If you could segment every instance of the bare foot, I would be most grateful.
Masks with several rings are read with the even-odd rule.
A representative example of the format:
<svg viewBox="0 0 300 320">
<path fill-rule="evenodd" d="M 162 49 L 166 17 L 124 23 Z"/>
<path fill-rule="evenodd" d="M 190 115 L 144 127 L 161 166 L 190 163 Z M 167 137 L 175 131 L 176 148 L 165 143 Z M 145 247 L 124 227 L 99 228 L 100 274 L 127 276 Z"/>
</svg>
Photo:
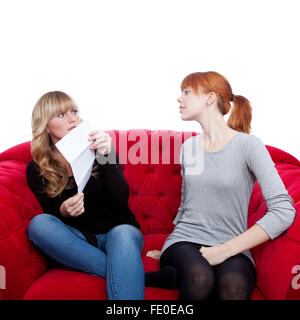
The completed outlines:
<svg viewBox="0 0 300 320">
<path fill-rule="evenodd" d="M 151 250 L 153 251 L 148 251 L 146 255 L 147 256 L 152 258 L 156 260 L 159 260 L 161 251 L 159 250 Z"/>
</svg>

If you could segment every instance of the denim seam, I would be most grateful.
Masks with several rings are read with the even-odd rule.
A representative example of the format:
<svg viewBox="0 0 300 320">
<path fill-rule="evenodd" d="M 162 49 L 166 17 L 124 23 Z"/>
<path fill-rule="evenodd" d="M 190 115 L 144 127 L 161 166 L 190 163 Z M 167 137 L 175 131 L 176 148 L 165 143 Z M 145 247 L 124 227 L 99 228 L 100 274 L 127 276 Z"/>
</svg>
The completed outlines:
<svg viewBox="0 0 300 320">
<path fill-rule="evenodd" d="M 112 266 L 111 260 L 110 247 L 110 242 L 111 241 L 107 240 L 107 257 L 109 266 L 110 274 L 111 275 L 109 279 L 105 279 L 108 281 L 110 281 L 111 288 L 113 296 L 115 300 L 119 300 L 119 298 L 116 292 L 115 288 L 115 284 L 113 280 L 114 276 Z"/>
</svg>

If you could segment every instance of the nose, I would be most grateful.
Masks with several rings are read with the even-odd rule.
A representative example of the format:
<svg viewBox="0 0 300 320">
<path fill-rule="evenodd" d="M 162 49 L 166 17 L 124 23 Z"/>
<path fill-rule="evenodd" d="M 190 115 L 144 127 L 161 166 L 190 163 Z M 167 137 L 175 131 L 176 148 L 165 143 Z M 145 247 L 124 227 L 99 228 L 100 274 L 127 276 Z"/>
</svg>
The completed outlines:
<svg viewBox="0 0 300 320">
<path fill-rule="evenodd" d="M 181 96 L 177 98 L 177 102 L 181 103 L 182 101 L 182 94 Z"/>
</svg>

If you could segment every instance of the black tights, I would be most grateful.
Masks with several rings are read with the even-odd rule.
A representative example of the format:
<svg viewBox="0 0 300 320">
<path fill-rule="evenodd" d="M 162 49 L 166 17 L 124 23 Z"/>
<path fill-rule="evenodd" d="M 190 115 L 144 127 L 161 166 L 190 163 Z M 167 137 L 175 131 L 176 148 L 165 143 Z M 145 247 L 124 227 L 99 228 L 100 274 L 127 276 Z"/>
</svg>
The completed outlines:
<svg viewBox="0 0 300 320">
<path fill-rule="evenodd" d="M 145 282 L 146 286 L 172 289 L 176 288 L 180 290 L 179 300 L 186 300 L 219 299 L 224 300 L 228 299 L 233 300 L 237 299 L 240 300 L 251 299 L 252 292 L 255 286 L 256 278 L 256 271 L 254 266 L 250 259 L 243 254 L 239 254 L 228 259 L 216 266 L 211 266 L 205 258 L 199 252 L 201 245 L 188 242 L 178 242 L 167 248 L 163 253 L 160 260 L 160 270 L 155 272 L 147 272 L 145 275 Z"/>
</svg>

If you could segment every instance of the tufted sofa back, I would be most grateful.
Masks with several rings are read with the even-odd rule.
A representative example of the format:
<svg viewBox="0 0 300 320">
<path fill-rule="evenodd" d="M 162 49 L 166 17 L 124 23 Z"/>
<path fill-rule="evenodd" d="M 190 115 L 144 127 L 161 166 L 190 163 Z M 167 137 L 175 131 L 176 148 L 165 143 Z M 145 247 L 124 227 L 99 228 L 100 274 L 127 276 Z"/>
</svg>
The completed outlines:
<svg viewBox="0 0 300 320">
<path fill-rule="evenodd" d="M 174 226 L 172 222 L 180 205 L 181 187 L 181 168 L 179 163 L 180 145 L 196 132 L 180 132 L 159 130 L 155 131 L 147 130 L 131 130 L 127 131 L 109 130 L 108 132 L 118 153 L 125 175 L 130 187 L 129 206 L 136 216 L 144 235 L 169 234 Z M 47 261 L 30 243 L 27 237 L 26 229 L 31 219 L 36 215 L 42 212 L 40 205 L 26 183 L 26 165 L 32 159 L 30 151 L 30 141 L 16 146 L 0 154 L 0 272 L 5 269 L 5 283 L 0 279 L 0 299 L 21 299 L 28 288 L 48 267 Z M 288 290 L 293 276 L 290 271 L 292 265 L 300 263 L 300 235 L 299 214 L 297 214 L 295 221 L 286 233 L 273 241 L 264 244 L 252 250 L 258 273 L 257 285 L 267 298 L 272 299 L 284 298 Z M 297 213 L 299 212 L 300 188 L 299 184 L 300 174 L 300 163 L 297 159 L 285 152 L 276 148 L 267 146 L 268 150 L 287 189 L 294 200 Z M 264 215 L 267 209 L 258 184 L 256 183 L 250 200 L 248 228 Z M 278 290 L 274 289 L 274 278 L 278 283 Z M 283 278 L 282 269 L 288 275 Z"/>
<path fill-rule="evenodd" d="M 181 167 L 179 163 L 180 151 L 181 146 L 184 141 L 197 133 L 188 132 L 137 130 L 123 131 L 108 131 L 113 141 L 113 145 L 115 146 L 122 164 L 124 174 L 130 186 L 130 191 L 129 206 L 136 216 L 139 223 L 140 223 L 143 234 L 153 234 L 170 233 L 174 226 L 172 223 L 179 207 L 181 196 Z"/>
</svg>

